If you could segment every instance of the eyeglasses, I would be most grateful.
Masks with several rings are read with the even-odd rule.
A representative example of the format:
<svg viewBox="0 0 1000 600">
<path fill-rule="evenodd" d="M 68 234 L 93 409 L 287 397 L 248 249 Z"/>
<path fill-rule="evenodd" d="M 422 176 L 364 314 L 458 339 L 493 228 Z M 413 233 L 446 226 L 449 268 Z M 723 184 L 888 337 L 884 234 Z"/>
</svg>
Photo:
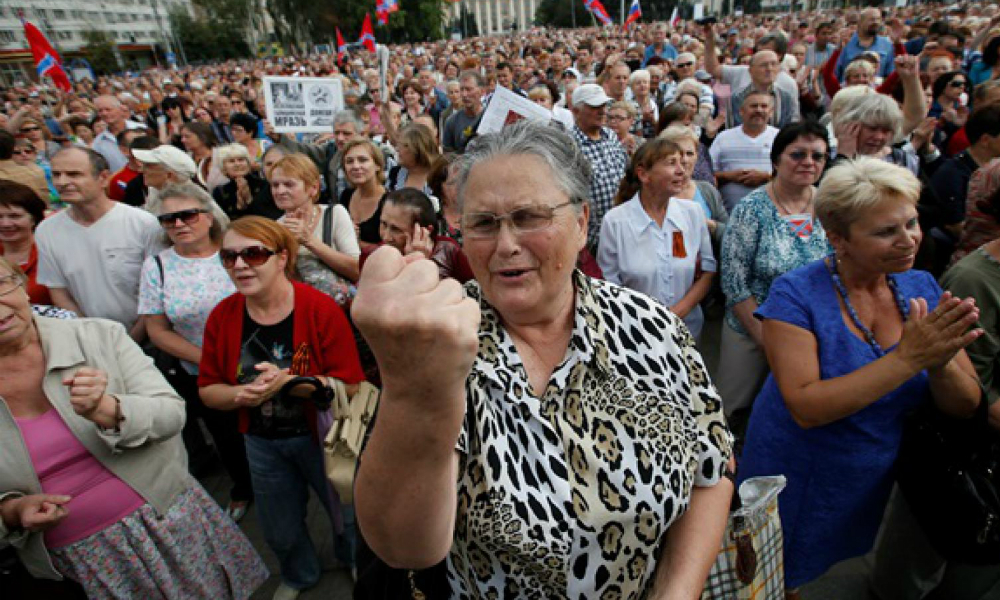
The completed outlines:
<svg viewBox="0 0 1000 600">
<path fill-rule="evenodd" d="M 679 63 L 674 66 L 677 68 L 684 68 L 689 67 L 694 65 L 694 63 L 692 62 L 686 62 L 684 63 Z"/>
<path fill-rule="evenodd" d="M 0 277 L 0 297 L 5 296 L 22 286 L 22 279 L 16 275 L 8 275 L 10 276 Z"/>
<path fill-rule="evenodd" d="M 268 261 L 276 252 L 268 248 L 261 246 L 251 246 L 238 250 L 223 249 L 219 251 L 219 256 L 223 266 L 227 269 L 234 269 L 238 257 L 248 266 L 253 267 L 259 267 Z"/>
<path fill-rule="evenodd" d="M 191 225 L 196 222 L 201 214 L 208 213 L 203 209 L 188 209 L 169 213 L 165 213 L 158 216 L 158 219 L 162 227 L 174 227 L 179 218 L 185 225 Z"/>
<path fill-rule="evenodd" d="M 803 162 L 807 157 L 811 157 L 814 162 L 819 163 L 824 163 L 827 159 L 827 155 L 822 152 L 815 152 L 809 153 L 800 149 L 799 151 L 793 151 L 788 153 L 788 157 L 795 162 Z"/>
<path fill-rule="evenodd" d="M 624 115 L 608 114 L 607 118 L 609 122 L 615 122 L 627 120 L 630 120 L 631 117 Z"/>
<path fill-rule="evenodd" d="M 499 215 L 485 212 L 467 214 L 462 220 L 462 232 L 465 237 L 479 239 L 489 239 L 497 236 L 504 220 L 509 220 L 512 229 L 515 234 L 521 234 L 539 231 L 548 227 L 552 224 L 556 210 L 572 205 L 573 201 L 568 201 L 552 207 L 542 206 L 535 206 L 516 209 L 508 213 Z"/>
<path fill-rule="evenodd" d="M 25 127 L 20 129 L 21 134 L 22 133 L 28 133 L 41 130 L 41 128 L 37 126 L 33 126 L 29 127 Z"/>
<path fill-rule="evenodd" d="M 947 84 L 951 87 L 959 88 L 967 88 L 969 84 L 965 81 L 957 80 L 959 81 L 952 81 Z"/>
<path fill-rule="evenodd" d="M 20 149 L 16 149 L 12 151 L 14 155 L 26 155 L 35 154 L 36 150 L 32 148 L 24 148 Z"/>
</svg>

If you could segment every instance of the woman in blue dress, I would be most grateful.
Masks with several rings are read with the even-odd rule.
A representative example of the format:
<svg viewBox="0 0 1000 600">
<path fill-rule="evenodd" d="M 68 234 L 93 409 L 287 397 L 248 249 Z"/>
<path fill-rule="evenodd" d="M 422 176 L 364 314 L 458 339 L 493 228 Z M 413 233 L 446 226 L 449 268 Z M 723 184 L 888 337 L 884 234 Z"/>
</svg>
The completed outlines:
<svg viewBox="0 0 1000 600">
<path fill-rule="evenodd" d="M 834 249 L 833 255 L 791 271 L 776 280 L 756 316 L 762 320 L 765 350 L 772 371 L 754 404 L 739 472 L 740 479 L 769 474 L 785 474 L 788 484 L 778 503 L 785 537 L 785 574 L 789 597 L 795 598 L 797 588 L 821 575 L 836 562 L 870 551 L 892 486 L 892 468 L 898 451 L 904 416 L 912 408 L 931 399 L 947 414 L 971 416 L 980 398 L 978 378 L 963 348 L 983 333 L 971 327 L 979 317 L 973 301 L 955 298 L 943 293 L 929 273 L 911 270 L 921 238 L 916 209 L 921 184 L 908 170 L 874 159 L 860 158 L 829 169 L 816 195 L 816 212 Z"/>
</svg>

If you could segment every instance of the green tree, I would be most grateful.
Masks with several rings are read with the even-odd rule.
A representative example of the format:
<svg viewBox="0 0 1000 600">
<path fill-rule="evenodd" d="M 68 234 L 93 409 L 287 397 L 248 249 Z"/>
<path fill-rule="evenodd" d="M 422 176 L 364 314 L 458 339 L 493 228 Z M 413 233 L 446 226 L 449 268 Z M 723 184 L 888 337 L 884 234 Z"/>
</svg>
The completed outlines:
<svg viewBox="0 0 1000 600">
<path fill-rule="evenodd" d="M 390 43 L 439 39 L 447 34 L 446 27 L 445 3 L 441 0 L 399 0 L 400 10 L 390 15 L 388 25 L 382 26 L 377 24 L 373 0 L 342 0 L 335 5 L 314 0 L 266 0 L 266 8 L 275 23 L 275 34 L 285 46 L 294 46 L 305 52 L 315 43 L 329 43 L 333 37 L 333 29 L 338 26 L 348 42 L 358 39 L 365 14 L 371 15 L 375 36 L 378 41 Z"/>
<path fill-rule="evenodd" d="M 115 72 L 120 69 L 115 53 L 115 48 L 113 42 L 106 32 L 96 29 L 92 29 L 83 32 L 85 44 L 82 49 L 92 68 L 99 74 L 105 74 Z"/>
<path fill-rule="evenodd" d="M 248 32 L 250 3 L 246 0 L 195 0 L 194 4 L 203 14 L 205 18 L 194 18 L 185 10 L 176 4 L 169 14 L 172 29 L 183 46 L 186 57 L 190 61 L 238 58 L 250 55 L 251 51 L 248 41 Z"/>
</svg>

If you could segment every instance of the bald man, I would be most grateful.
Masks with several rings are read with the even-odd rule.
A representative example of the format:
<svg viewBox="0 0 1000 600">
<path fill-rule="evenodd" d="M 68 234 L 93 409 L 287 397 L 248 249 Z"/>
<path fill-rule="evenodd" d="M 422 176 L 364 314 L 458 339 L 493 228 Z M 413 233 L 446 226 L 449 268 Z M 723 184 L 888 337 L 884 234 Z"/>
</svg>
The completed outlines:
<svg viewBox="0 0 1000 600">
<path fill-rule="evenodd" d="M 878 35 L 882 30 L 883 26 L 882 12 L 877 8 L 869 8 L 861 12 L 858 22 L 857 30 L 843 49 L 837 63 L 835 73 L 840 82 L 844 82 L 844 70 L 857 56 L 870 51 L 878 53 L 880 61 L 878 77 L 885 78 L 894 71 L 894 52 L 893 45 L 889 38 Z"/>
</svg>

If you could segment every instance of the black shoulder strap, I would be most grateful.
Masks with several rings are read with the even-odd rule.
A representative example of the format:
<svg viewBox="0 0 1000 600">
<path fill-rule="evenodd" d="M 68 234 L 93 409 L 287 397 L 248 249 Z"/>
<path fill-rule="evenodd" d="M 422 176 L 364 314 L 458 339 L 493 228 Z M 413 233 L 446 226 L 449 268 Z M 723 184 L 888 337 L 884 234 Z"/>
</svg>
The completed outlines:
<svg viewBox="0 0 1000 600">
<path fill-rule="evenodd" d="M 158 268 L 161 281 L 161 289 L 165 283 L 165 277 L 164 272 L 165 274 L 163 263 L 159 255 L 155 255 L 154 258 Z"/>
<path fill-rule="evenodd" d="M 333 209 L 333 205 L 329 205 L 322 208 L 324 210 L 323 221 L 322 240 L 325 245 L 332 247 L 332 231 Z"/>
</svg>

